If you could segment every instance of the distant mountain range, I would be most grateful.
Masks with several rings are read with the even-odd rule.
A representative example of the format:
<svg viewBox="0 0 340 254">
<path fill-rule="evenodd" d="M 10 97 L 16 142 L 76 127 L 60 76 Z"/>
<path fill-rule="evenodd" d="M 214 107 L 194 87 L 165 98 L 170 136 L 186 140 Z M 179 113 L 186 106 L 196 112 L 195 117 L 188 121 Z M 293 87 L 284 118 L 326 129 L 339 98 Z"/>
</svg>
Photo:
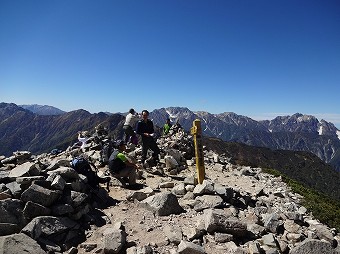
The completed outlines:
<svg viewBox="0 0 340 254">
<path fill-rule="evenodd" d="M 333 166 L 336 170 L 340 170 L 340 132 L 333 124 L 316 118 L 310 115 L 305 115 L 297 113 L 291 116 L 279 116 L 272 120 L 256 121 L 248 117 L 229 112 L 218 114 L 212 114 L 203 111 L 195 112 L 183 107 L 170 107 L 153 110 L 150 114 L 150 118 L 153 119 L 155 125 L 162 126 L 167 118 L 171 119 L 174 124 L 177 120 L 185 130 L 189 131 L 195 119 L 200 119 L 204 136 L 218 138 L 224 141 L 241 143 L 258 147 L 266 147 L 274 150 L 279 149 L 311 152 L 327 163 Z M 0 103 L 0 141 L 2 145 L 0 149 L 0 154 L 8 155 L 17 150 L 27 149 L 34 153 L 48 152 L 53 148 L 65 149 L 75 141 L 77 130 L 92 130 L 97 124 L 102 123 L 107 127 L 114 137 L 122 137 L 121 129 L 124 121 L 124 114 L 119 113 L 113 114 L 102 113 L 92 114 L 84 110 L 65 112 L 49 106 L 29 105 L 22 107 L 14 104 Z"/>
<path fill-rule="evenodd" d="M 66 113 L 66 112 L 59 109 L 55 107 L 46 105 L 40 105 L 34 104 L 32 105 L 18 105 L 21 107 L 39 115 L 60 115 Z"/>
<path fill-rule="evenodd" d="M 121 126 L 118 125 L 123 122 L 125 117 L 120 114 L 116 114 L 108 115 L 104 113 L 92 114 L 82 109 L 69 112 L 58 115 L 39 115 L 12 103 L 0 103 L 0 155 L 10 156 L 14 151 L 21 150 L 28 150 L 35 154 L 46 152 L 50 152 L 52 148 L 57 148 L 63 150 L 77 141 L 77 132 L 84 130 L 93 130 L 99 123 L 103 123 L 108 129 L 112 130 L 112 135 L 118 136 L 121 135 Z"/>
<path fill-rule="evenodd" d="M 301 114 L 297 113 L 291 116 L 279 116 L 272 120 L 256 121 L 248 117 L 229 112 L 218 114 L 211 114 L 207 112 L 191 112 L 188 108 L 172 107 L 154 110 L 150 114 L 150 118 L 153 118 L 156 124 L 162 125 L 168 116 L 173 122 L 178 121 L 186 130 L 190 130 L 193 120 L 200 119 L 204 136 L 216 137 L 225 141 L 236 142 L 259 147 L 266 147 L 272 149 L 279 149 L 299 151 L 308 151 L 313 153 L 326 162 L 330 164 L 339 171 L 340 169 L 340 132 L 333 124 L 323 120 L 319 121 L 314 116 Z"/>
</svg>

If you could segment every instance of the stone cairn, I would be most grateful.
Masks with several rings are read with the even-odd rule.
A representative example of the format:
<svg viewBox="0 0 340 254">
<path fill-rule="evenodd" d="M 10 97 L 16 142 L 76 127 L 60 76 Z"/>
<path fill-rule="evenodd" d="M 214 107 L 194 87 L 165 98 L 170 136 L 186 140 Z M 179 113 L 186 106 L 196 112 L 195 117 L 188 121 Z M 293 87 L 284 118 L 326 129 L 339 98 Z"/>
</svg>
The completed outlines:
<svg viewBox="0 0 340 254">
<path fill-rule="evenodd" d="M 301 204 L 302 197 L 293 193 L 279 178 L 263 173 L 260 169 L 229 164 L 230 158 L 204 149 L 205 158 L 206 178 L 200 185 L 195 178 L 195 161 L 192 137 L 182 129 L 172 128 L 167 136 L 158 137 L 157 141 L 161 150 L 161 164 L 154 165 L 147 160 L 143 176 L 159 178 L 159 184 L 155 187 L 146 186 L 140 190 L 130 191 L 125 204 L 154 214 L 151 221 L 146 214 L 138 223 L 148 225 L 145 235 L 153 231 L 162 230 L 164 237 L 140 246 L 137 239 L 134 244 L 129 244 L 128 235 L 127 221 L 116 222 L 104 213 L 105 208 L 118 206 L 103 187 L 97 190 L 89 187 L 85 176 L 79 174 L 70 167 L 70 161 L 80 150 L 70 148 L 58 154 L 49 154 L 33 155 L 27 151 L 19 151 L 7 158 L 0 155 L 0 253 L 117 253 L 140 254 L 165 253 L 199 254 L 204 253 L 264 254 L 285 253 L 289 254 L 320 253 L 340 253 L 339 241 L 340 237 L 337 232 L 316 220 Z M 105 135 L 92 137 L 85 148 L 85 152 L 99 168 L 101 144 L 109 138 Z M 129 160 L 137 162 L 141 155 L 141 146 L 129 145 Z M 229 186 L 223 183 L 226 176 L 246 186 Z M 88 240 L 90 235 L 95 235 L 95 229 L 100 233 L 100 241 L 94 243 Z M 116 186 L 121 183 L 112 177 L 110 186 Z M 106 166 L 99 171 L 99 175 L 105 175 L 108 171 Z M 156 220 L 159 225 L 153 225 Z"/>
</svg>

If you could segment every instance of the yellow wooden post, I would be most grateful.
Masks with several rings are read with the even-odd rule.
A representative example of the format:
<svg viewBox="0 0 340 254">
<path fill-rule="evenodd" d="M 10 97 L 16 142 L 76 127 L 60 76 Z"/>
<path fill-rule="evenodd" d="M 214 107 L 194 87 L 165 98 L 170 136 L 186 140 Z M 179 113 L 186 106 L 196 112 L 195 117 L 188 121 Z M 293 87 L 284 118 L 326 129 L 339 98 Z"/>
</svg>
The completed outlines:
<svg viewBox="0 0 340 254">
<path fill-rule="evenodd" d="M 195 152 L 196 162 L 196 166 L 198 178 L 198 183 L 201 184 L 202 184 L 203 181 L 205 176 L 204 159 L 203 149 L 202 140 L 202 135 L 201 122 L 199 119 L 195 119 L 193 123 L 193 127 L 191 129 L 191 133 L 194 137 Z"/>
</svg>

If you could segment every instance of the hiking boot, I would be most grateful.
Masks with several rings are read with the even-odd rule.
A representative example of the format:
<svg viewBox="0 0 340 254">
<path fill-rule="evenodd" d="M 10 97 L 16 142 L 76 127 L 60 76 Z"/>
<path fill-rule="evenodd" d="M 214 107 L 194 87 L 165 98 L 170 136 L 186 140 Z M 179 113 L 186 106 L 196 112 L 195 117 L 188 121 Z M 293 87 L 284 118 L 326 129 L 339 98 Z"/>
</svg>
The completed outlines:
<svg viewBox="0 0 340 254">
<path fill-rule="evenodd" d="M 105 183 L 110 182 L 111 178 L 112 177 L 107 176 L 105 177 L 100 177 L 98 178 L 99 180 L 98 179 L 99 183 Z"/>
<path fill-rule="evenodd" d="M 159 158 L 155 157 L 153 159 L 154 164 L 156 165 L 160 162 Z"/>
<path fill-rule="evenodd" d="M 143 176 L 143 172 L 139 170 L 139 171 L 136 172 L 136 179 L 143 180 L 147 179 L 144 177 Z"/>
<path fill-rule="evenodd" d="M 128 185 L 126 187 L 127 189 L 132 190 L 140 190 L 144 188 L 145 187 L 141 184 L 137 183 L 136 184 Z"/>
</svg>

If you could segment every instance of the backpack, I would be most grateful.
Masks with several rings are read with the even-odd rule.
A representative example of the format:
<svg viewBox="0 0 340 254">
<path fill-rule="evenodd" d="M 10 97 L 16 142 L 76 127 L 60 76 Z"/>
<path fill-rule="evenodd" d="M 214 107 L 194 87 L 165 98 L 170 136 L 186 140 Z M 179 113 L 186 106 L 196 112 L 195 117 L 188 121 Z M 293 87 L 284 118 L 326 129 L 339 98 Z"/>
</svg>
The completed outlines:
<svg viewBox="0 0 340 254">
<path fill-rule="evenodd" d="M 96 172 L 93 171 L 91 167 L 91 163 L 85 158 L 83 156 L 79 156 L 72 159 L 71 164 L 72 168 L 76 170 L 78 174 L 81 174 L 87 177 L 87 182 L 91 187 L 95 188 L 99 188 L 99 178 L 96 173 Z"/>
<path fill-rule="evenodd" d="M 86 160 L 83 156 L 79 156 L 74 158 L 73 159 L 71 163 L 72 168 L 74 168 L 78 173 L 83 174 L 87 172 L 88 171 L 92 171 L 91 166 L 87 159 Z"/>
<path fill-rule="evenodd" d="M 100 152 L 100 160 L 102 165 L 107 165 L 109 161 L 109 158 L 112 152 L 113 152 L 113 147 L 114 149 L 112 142 L 110 141 L 106 143 L 105 143 L 102 148 Z"/>
<path fill-rule="evenodd" d="M 138 145 L 138 137 L 135 135 L 130 137 L 130 142 L 135 145 Z"/>
</svg>

